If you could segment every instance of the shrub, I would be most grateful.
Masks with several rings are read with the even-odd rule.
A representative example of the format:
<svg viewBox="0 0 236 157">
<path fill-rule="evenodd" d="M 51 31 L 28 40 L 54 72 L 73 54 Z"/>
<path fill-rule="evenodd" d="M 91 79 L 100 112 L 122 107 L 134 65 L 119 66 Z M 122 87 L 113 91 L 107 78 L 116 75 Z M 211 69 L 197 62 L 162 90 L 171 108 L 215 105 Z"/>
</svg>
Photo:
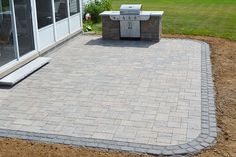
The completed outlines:
<svg viewBox="0 0 236 157">
<path fill-rule="evenodd" d="M 88 13 L 90 13 L 92 21 L 95 23 L 97 23 L 101 21 L 101 17 L 99 15 L 101 12 L 111 10 L 112 7 L 111 0 L 91 0 L 85 7 L 85 14 Z"/>
<path fill-rule="evenodd" d="M 111 0 L 103 0 L 101 1 L 102 5 L 103 11 L 110 11 L 112 8 L 112 4 Z"/>
<path fill-rule="evenodd" d="M 92 31 L 92 23 L 90 22 L 83 22 L 83 31 L 86 32 Z"/>
<path fill-rule="evenodd" d="M 2 1 L 2 4 L 0 2 L 0 6 L 1 4 L 2 6 L 2 11 L 8 11 L 9 9 L 9 1 Z M 0 1 L 1 1 L 2 0 L 0 0 Z"/>
</svg>

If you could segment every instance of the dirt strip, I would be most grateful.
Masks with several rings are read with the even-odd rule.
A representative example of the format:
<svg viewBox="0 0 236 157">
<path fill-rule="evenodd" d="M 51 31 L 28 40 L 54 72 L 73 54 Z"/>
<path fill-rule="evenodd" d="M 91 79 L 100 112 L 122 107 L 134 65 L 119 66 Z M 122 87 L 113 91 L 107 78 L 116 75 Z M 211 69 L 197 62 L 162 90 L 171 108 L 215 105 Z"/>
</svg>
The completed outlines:
<svg viewBox="0 0 236 157">
<path fill-rule="evenodd" d="M 217 118 L 219 130 L 217 141 L 217 144 L 208 150 L 204 150 L 200 153 L 194 156 L 199 157 L 236 157 L 236 42 L 217 38 L 209 37 L 194 36 L 174 35 L 163 35 L 163 37 L 172 38 L 184 38 L 200 40 L 204 41 L 210 44 L 212 52 L 211 59 L 212 59 L 214 79 L 215 86 L 215 90 L 217 94 L 216 98 L 217 112 Z M 104 150 L 91 149 L 82 147 L 80 148 L 76 148 L 69 146 L 65 145 L 53 144 L 43 144 L 36 142 L 31 142 L 22 140 L 5 138 L 0 138 L 0 157 L 139 157 L 146 157 L 149 155 L 138 154 L 134 154 L 123 152 L 119 152 Z"/>
</svg>

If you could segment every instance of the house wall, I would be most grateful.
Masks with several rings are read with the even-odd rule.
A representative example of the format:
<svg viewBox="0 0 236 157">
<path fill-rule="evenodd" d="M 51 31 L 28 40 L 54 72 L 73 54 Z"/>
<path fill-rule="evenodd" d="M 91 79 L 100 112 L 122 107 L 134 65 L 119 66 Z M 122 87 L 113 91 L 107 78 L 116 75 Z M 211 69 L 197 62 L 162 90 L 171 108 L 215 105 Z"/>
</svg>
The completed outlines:
<svg viewBox="0 0 236 157">
<path fill-rule="evenodd" d="M 41 54 L 45 52 L 82 31 L 82 19 L 81 12 L 82 8 L 79 8 L 80 12 L 77 13 L 77 2 L 76 0 L 65 1 L 68 2 L 70 2 L 71 6 L 67 3 L 68 17 L 64 17 L 57 21 L 58 17 L 61 18 L 57 15 L 59 8 L 60 3 L 66 2 L 61 0 L 55 0 L 55 6 L 54 4 L 54 0 L 45 0 L 45 4 L 47 6 L 46 2 L 50 2 L 52 5 L 48 8 L 43 5 L 36 5 L 37 0 L 27 0 L 28 3 L 20 3 L 22 1 L 15 1 L 11 0 L 10 2 L 16 2 L 21 4 L 14 3 L 16 8 L 19 6 L 23 5 L 24 7 L 20 7 L 21 11 L 30 11 L 24 8 L 31 6 L 32 10 L 30 10 L 32 15 L 24 16 L 20 16 L 24 13 L 19 14 L 19 11 L 15 13 L 18 10 L 13 9 L 13 5 L 9 5 L 7 11 L 3 12 L 4 8 L 1 4 L 2 4 L 2 0 L 0 0 L 0 27 L 4 26 L 6 28 L 14 31 L 10 31 L 5 38 L 5 31 L 1 31 L 2 29 L 0 28 L 0 39 L 8 40 L 5 45 L 0 45 L 0 55 L 2 60 L 0 60 L 0 79 L 7 75 L 18 68 L 29 62 L 37 57 Z M 26 40 L 29 36 L 25 30 L 30 30 L 23 27 L 19 27 L 19 21 L 16 25 L 16 20 L 20 21 L 20 24 L 29 19 L 32 22 L 33 34 L 30 41 L 34 41 L 34 48 L 25 50 L 29 46 L 25 43 L 30 43 Z M 22 47 L 25 53 L 21 55 L 21 51 L 18 50 Z M 53 12 L 53 15 L 44 15 L 48 12 Z M 41 6 L 43 14 L 38 14 Z M 6 23 L 2 24 L 3 19 L 5 19 Z M 43 2 L 42 0 L 38 0 L 38 2 Z M 62 10 L 66 8 L 62 6 Z M 84 3 L 83 0 L 79 2 Z M 38 27 L 40 26 L 40 21 L 42 27 Z M 50 20 L 51 17 L 54 20 Z M 21 32 L 21 35 L 17 35 Z M 45 7 L 46 11 L 43 10 Z M 74 10 L 76 12 L 73 14 Z M 21 29 L 23 31 L 18 31 Z"/>
</svg>

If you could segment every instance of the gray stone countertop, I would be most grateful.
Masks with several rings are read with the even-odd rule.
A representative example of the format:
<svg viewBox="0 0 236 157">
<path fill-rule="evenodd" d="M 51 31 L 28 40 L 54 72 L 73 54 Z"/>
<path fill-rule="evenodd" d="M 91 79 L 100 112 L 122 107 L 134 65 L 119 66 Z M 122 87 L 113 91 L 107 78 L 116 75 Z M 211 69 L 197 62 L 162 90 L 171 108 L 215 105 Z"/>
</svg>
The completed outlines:
<svg viewBox="0 0 236 157">
<path fill-rule="evenodd" d="M 157 16 L 162 16 L 164 13 L 164 11 L 142 11 L 141 10 L 140 15 L 144 15 Z M 120 15 L 120 11 L 105 11 L 101 13 L 100 16 L 105 16 L 116 15 Z"/>
</svg>

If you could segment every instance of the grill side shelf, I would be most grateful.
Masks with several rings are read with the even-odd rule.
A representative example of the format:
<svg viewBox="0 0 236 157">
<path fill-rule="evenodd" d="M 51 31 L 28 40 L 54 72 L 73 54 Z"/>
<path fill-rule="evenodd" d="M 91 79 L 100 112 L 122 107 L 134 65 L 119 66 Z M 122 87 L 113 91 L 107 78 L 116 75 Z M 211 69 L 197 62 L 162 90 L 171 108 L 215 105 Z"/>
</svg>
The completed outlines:
<svg viewBox="0 0 236 157">
<path fill-rule="evenodd" d="M 112 20 L 119 21 L 146 21 L 150 19 L 150 15 L 110 15 L 110 19 Z"/>
</svg>

